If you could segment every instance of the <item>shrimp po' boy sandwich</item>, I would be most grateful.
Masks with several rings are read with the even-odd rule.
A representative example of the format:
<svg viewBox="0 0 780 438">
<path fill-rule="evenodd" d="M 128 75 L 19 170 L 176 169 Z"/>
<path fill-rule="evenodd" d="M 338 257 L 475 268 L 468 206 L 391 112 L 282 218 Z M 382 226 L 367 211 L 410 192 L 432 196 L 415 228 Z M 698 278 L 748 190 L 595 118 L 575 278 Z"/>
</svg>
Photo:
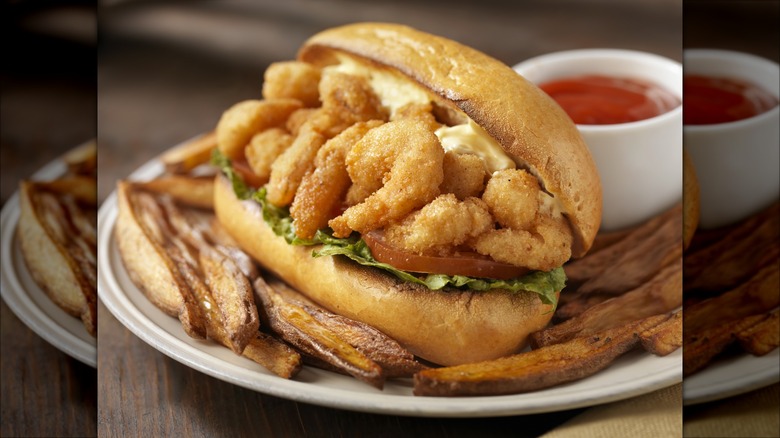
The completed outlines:
<svg viewBox="0 0 780 438">
<path fill-rule="evenodd" d="M 399 25 L 363 23 L 326 30 L 305 41 L 295 61 L 275 63 L 266 70 L 261 99 L 238 103 L 224 113 L 216 128 L 219 155 L 214 161 L 223 169 L 216 184 L 214 205 L 219 222 L 258 263 L 322 306 L 338 314 L 370 324 L 396 340 L 414 354 L 433 363 L 449 365 L 497 358 L 521 350 L 529 334 L 548 324 L 565 281 L 562 264 L 587 252 L 599 227 L 601 215 L 601 187 L 595 165 L 573 122 L 548 96 L 499 61 L 461 44 Z"/>
</svg>

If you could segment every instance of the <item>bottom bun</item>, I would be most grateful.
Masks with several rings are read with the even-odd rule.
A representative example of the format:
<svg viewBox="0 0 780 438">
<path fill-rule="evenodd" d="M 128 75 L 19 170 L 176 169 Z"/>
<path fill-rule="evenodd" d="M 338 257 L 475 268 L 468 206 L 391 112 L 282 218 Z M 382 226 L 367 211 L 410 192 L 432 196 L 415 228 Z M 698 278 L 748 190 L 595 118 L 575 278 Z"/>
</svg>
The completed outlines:
<svg viewBox="0 0 780 438">
<path fill-rule="evenodd" d="M 215 190 L 215 209 L 218 219 L 243 248 L 263 266 L 320 305 L 333 312 L 371 325 L 393 338 L 418 357 L 440 365 L 453 365 L 493 359 L 517 352 L 526 346 L 529 334 L 545 327 L 553 315 L 553 306 L 543 304 L 536 293 L 494 291 L 477 292 L 456 290 L 432 291 L 420 285 L 407 283 L 377 269 L 364 267 L 340 256 L 312 257 L 313 247 L 289 245 L 282 237 L 276 236 L 263 220 L 260 206 L 255 201 L 238 201 L 227 178 L 218 175 Z"/>
</svg>

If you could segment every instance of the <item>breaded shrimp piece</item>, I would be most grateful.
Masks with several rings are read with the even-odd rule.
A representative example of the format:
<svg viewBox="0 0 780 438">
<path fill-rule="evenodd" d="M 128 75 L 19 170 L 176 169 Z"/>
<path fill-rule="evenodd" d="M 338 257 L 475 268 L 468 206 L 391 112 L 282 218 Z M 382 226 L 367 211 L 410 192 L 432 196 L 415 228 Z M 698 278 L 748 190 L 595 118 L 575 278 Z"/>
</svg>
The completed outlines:
<svg viewBox="0 0 780 438">
<path fill-rule="evenodd" d="M 418 103 L 409 103 L 401 107 L 392 115 L 391 120 L 412 119 L 416 119 L 429 124 L 433 130 L 438 129 L 441 125 L 435 118 L 432 112 L 433 108 L 432 104 L 429 102 L 424 104 Z"/>
<path fill-rule="evenodd" d="M 439 195 L 439 187 L 443 178 L 442 164 L 444 152 L 438 139 L 425 122 L 408 119 L 386 123 L 368 132 L 361 140 L 356 143 L 347 155 L 347 170 L 354 185 L 375 187 L 378 180 L 380 187 L 359 204 L 351 206 L 342 215 L 331 220 L 329 224 L 337 237 L 346 237 L 354 230 L 363 233 L 379 228 L 404 217 L 412 211 L 423 206 Z"/>
<path fill-rule="evenodd" d="M 307 63 L 295 61 L 274 62 L 265 70 L 262 94 L 265 99 L 288 98 L 298 99 L 306 107 L 314 107 L 319 106 L 319 94 L 318 87 L 321 77 L 321 73 L 319 69 Z"/>
<path fill-rule="evenodd" d="M 322 108 L 334 113 L 342 120 L 353 123 L 371 120 L 388 120 L 388 115 L 379 98 L 374 92 L 366 78 L 339 72 L 328 72 L 323 75 L 319 85 L 319 92 Z"/>
<path fill-rule="evenodd" d="M 320 110 L 317 108 L 301 108 L 301 109 L 294 111 L 288 118 L 285 125 L 287 131 L 294 136 L 298 135 L 302 126 L 315 114 Z"/>
<path fill-rule="evenodd" d="M 347 154 L 356 142 L 360 140 L 369 130 L 381 125 L 383 121 L 370 121 L 357 123 L 326 142 L 319 150 L 314 160 L 314 168 L 305 175 L 297 191 L 290 210 L 296 235 L 303 238 L 312 238 L 318 230 L 327 226 L 329 220 L 337 214 L 337 209 L 342 202 L 345 192 L 351 184 L 345 161 Z"/>
<path fill-rule="evenodd" d="M 451 151 L 445 153 L 443 164 L 444 179 L 440 188 L 442 193 L 453 193 L 458 199 L 463 200 L 469 197 L 479 197 L 485 187 L 485 180 L 488 175 L 483 161 L 479 156 L 470 154 L 459 154 Z"/>
<path fill-rule="evenodd" d="M 552 217 L 545 214 L 540 214 L 536 228 L 532 231 L 510 229 L 506 228 L 490 230 L 478 236 L 469 243 L 479 254 L 488 255 L 496 261 L 526 267 L 533 270 L 547 271 L 562 266 L 571 256 L 571 249 L 572 235 L 564 217 Z"/>
<path fill-rule="evenodd" d="M 278 206 L 285 206 L 290 205 L 305 174 L 312 168 L 314 159 L 319 149 L 327 140 L 323 135 L 310 127 L 307 122 L 302 128 L 300 133 L 294 140 L 290 147 L 285 150 L 272 164 L 269 182 L 266 186 L 268 201 Z"/>
<path fill-rule="evenodd" d="M 484 202 L 478 198 L 470 197 L 463 201 L 459 201 L 452 193 L 441 195 L 419 210 L 412 213 L 399 222 L 391 224 L 386 227 L 384 236 L 386 241 L 393 246 L 418 254 L 445 254 L 447 250 L 462 244 L 471 238 L 475 237 L 493 228 L 494 222 Z"/>
<path fill-rule="evenodd" d="M 267 181 L 270 176 L 272 163 L 292 144 L 294 137 L 285 130 L 281 128 L 271 128 L 253 136 L 245 150 L 245 154 L 247 162 L 253 171 L 261 181 Z"/>
<path fill-rule="evenodd" d="M 301 101 L 293 99 L 274 99 L 272 100 L 248 100 L 237 103 L 223 113 L 216 127 L 216 133 L 218 148 L 223 154 L 232 159 L 239 159 L 244 157 L 244 149 L 255 134 L 273 127 L 283 126 L 291 113 L 302 107 Z"/>
<path fill-rule="evenodd" d="M 539 210 L 539 197 L 540 187 L 537 179 L 525 170 L 519 169 L 506 169 L 498 172 L 489 179 L 482 197 L 488 206 L 492 215 L 502 227 L 518 230 L 526 230 L 534 224 Z"/>
</svg>

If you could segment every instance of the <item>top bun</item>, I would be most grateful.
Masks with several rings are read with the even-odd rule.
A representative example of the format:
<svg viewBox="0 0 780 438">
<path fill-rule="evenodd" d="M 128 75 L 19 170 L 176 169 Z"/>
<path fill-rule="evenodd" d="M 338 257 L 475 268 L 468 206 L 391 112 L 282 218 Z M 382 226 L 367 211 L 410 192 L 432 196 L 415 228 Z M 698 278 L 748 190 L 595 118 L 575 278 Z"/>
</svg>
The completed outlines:
<svg viewBox="0 0 780 438">
<path fill-rule="evenodd" d="M 600 226 L 602 206 L 601 188 L 597 170 L 585 143 L 571 119 L 549 96 L 501 62 L 478 51 L 453 41 L 400 25 L 379 23 L 360 23 L 330 29 L 317 34 L 305 42 L 298 54 L 299 60 L 321 67 L 335 63 L 338 53 L 360 58 L 379 67 L 392 68 L 420 84 L 447 105 L 462 111 L 495 138 L 520 168 L 525 168 L 539 178 L 542 188 L 556 198 L 570 223 L 574 237 L 572 256 L 580 257 L 588 251 Z"/>
</svg>

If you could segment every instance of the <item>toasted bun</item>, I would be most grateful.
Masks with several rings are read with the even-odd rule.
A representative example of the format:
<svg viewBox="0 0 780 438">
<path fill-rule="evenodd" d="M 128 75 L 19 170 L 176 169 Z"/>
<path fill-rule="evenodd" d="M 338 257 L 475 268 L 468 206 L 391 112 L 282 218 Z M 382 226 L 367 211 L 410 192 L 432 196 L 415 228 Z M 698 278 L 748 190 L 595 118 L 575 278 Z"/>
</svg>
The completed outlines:
<svg viewBox="0 0 780 438">
<path fill-rule="evenodd" d="M 519 351 L 525 346 L 528 335 L 544 327 L 552 316 L 552 307 L 542 303 L 535 293 L 512 293 L 500 291 L 474 292 L 456 290 L 432 291 L 423 286 L 410 284 L 375 269 L 363 267 L 342 257 L 312 257 L 312 247 L 291 246 L 281 237 L 275 235 L 262 219 L 261 209 L 255 201 L 238 201 L 227 178 L 218 175 L 215 190 L 215 209 L 218 219 L 230 234 L 240 237 L 239 242 L 242 248 L 269 270 L 322 306 L 338 314 L 370 324 L 396 340 L 415 355 L 440 365 L 451 365 L 493 359 Z"/>
<path fill-rule="evenodd" d="M 572 255 L 577 258 L 587 252 L 600 226 L 602 203 L 600 182 L 596 167 L 584 142 L 574 124 L 561 108 L 546 94 L 501 62 L 482 53 L 453 41 L 400 25 L 376 23 L 360 23 L 327 30 L 313 36 L 303 45 L 298 55 L 299 60 L 322 67 L 334 63 L 338 54 L 356 57 L 382 68 L 394 69 L 425 87 L 447 104 L 455 107 L 467 115 L 496 139 L 519 166 L 528 169 L 539 178 L 545 190 L 555 196 L 569 220 L 574 236 Z"/>
<path fill-rule="evenodd" d="M 683 217 L 683 245 L 686 249 L 691 242 L 698 226 L 700 210 L 700 194 L 698 182 L 694 166 L 688 153 L 683 151 Z"/>
</svg>

